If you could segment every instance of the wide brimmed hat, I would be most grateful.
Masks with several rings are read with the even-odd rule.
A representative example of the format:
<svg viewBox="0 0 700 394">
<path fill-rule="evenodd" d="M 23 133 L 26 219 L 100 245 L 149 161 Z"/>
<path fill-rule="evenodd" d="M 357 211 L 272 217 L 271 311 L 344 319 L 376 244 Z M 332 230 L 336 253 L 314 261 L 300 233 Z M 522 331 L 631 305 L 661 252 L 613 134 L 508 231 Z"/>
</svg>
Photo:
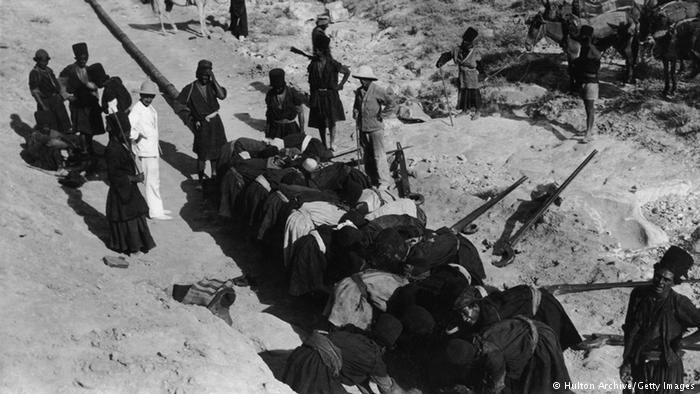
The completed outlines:
<svg viewBox="0 0 700 394">
<path fill-rule="evenodd" d="M 283 69 L 279 68 L 275 68 L 269 71 L 270 86 L 275 87 L 281 87 L 285 86 L 286 82 L 285 81 L 285 73 Z"/>
<path fill-rule="evenodd" d="M 50 57 L 47 51 L 43 49 L 38 49 L 40 50 L 37 50 L 33 59 L 34 61 L 43 60 L 50 60 Z"/>
<path fill-rule="evenodd" d="M 470 42 L 474 41 L 474 39 L 476 39 L 478 35 L 478 31 L 475 29 L 471 27 L 469 27 L 464 33 L 462 37 L 463 41 Z"/>
<path fill-rule="evenodd" d="M 87 71 L 89 79 L 93 82 L 99 85 L 103 84 L 103 83 L 109 79 L 109 75 L 107 75 L 101 63 L 95 63 L 87 67 Z"/>
<path fill-rule="evenodd" d="M 85 42 L 81 42 L 72 45 L 72 48 L 74 55 L 76 58 L 82 56 L 88 56 L 88 47 L 86 43 Z"/>
<path fill-rule="evenodd" d="M 330 19 L 329 15 L 325 14 L 320 14 L 322 15 L 318 15 L 316 21 L 316 25 L 319 26 L 329 25 L 330 23 Z"/>
<path fill-rule="evenodd" d="M 681 283 L 681 277 L 686 277 L 687 279 L 689 269 L 691 268 L 694 262 L 691 255 L 680 247 L 674 245 L 669 248 L 658 263 L 654 265 L 654 270 L 665 269 L 671 271 L 674 275 L 674 283 L 678 284 Z"/>
<path fill-rule="evenodd" d="M 373 72 L 372 68 L 366 65 L 362 65 L 358 69 L 353 75 L 354 78 L 361 79 L 374 80 L 378 80 L 378 79 Z"/>
<path fill-rule="evenodd" d="M 156 84 L 150 80 L 145 80 L 141 85 L 139 90 L 139 94 L 144 95 L 151 95 L 156 96 L 159 92 L 158 88 Z"/>
</svg>

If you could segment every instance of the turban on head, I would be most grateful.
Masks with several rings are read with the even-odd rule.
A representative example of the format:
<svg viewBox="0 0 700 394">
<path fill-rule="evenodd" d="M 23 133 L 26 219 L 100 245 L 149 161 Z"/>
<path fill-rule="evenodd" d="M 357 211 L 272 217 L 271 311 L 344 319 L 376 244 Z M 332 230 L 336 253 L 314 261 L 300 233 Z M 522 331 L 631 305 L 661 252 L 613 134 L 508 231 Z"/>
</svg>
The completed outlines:
<svg viewBox="0 0 700 394">
<path fill-rule="evenodd" d="M 689 269 L 693 266 L 693 257 L 680 247 L 674 245 L 667 250 L 661 259 L 660 262 L 654 265 L 655 270 L 665 269 L 668 270 L 674 274 L 674 283 L 677 284 L 681 283 L 681 278 L 682 276 L 687 278 Z"/>
</svg>

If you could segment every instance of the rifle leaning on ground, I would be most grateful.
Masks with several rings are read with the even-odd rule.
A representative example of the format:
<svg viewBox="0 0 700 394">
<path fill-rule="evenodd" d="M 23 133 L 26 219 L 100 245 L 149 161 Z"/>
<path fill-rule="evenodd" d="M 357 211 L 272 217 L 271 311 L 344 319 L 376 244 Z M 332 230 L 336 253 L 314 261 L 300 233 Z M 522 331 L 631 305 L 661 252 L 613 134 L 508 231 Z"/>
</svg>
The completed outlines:
<svg viewBox="0 0 700 394">
<path fill-rule="evenodd" d="M 617 334 L 595 333 L 591 334 L 583 335 L 584 339 L 579 345 L 580 348 L 587 350 L 601 347 L 605 345 L 616 346 L 624 346 L 624 336 Z M 681 348 L 685 350 L 700 351 L 700 344 L 694 343 L 687 343 L 685 344 L 681 344 Z M 696 334 L 694 333 L 685 338 L 695 338 Z"/>
<path fill-rule="evenodd" d="M 651 284 L 651 281 L 628 281 L 626 282 L 594 283 L 586 284 L 561 284 L 541 286 L 541 288 L 545 289 L 553 295 L 559 295 L 602 290 L 617 288 L 626 288 L 643 286 Z M 700 279 L 690 279 L 682 281 L 684 283 L 700 283 Z"/>
<path fill-rule="evenodd" d="M 333 159 L 354 153 L 360 150 L 360 148 L 357 148 L 339 153 L 331 157 L 331 159 Z M 396 153 L 398 151 L 396 150 L 392 150 L 386 152 L 387 155 Z M 410 145 L 408 146 L 401 148 L 404 149 L 408 149 L 413 147 Z"/>
<path fill-rule="evenodd" d="M 501 255 L 501 260 L 492 264 L 498 267 L 504 267 L 513 262 L 515 255 L 514 247 L 522 238 L 527 230 L 533 226 L 545 212 L 548 208 L 559 196 L 571 182 L 592 159 L 597 154 L 598 150 L 593 150 L 587 157 L 552 195 L 548 198 L 534 215 L 533 217 L 520 227 L 516 234 L 506 241 L 500 250 L 494 250 L 494 254 Z"/>
<path fill-rule="evenodd" d="M 291 52 L 308 58 L 310 60 L 314 58 L 313 56 L 293 46 L 290 49 Z"/>
<path fill-rule="evenodd" d="M 463 232 L 466 226 L 475 220 L 492 207 L 503 199 L 529 178 L 523 176 L 509 187 L 474 210 L 450 227 L 450 229 L 457 233 Z M 476 226 L 470 228 L 469 234 L 476 231 Z"/>
</svg>

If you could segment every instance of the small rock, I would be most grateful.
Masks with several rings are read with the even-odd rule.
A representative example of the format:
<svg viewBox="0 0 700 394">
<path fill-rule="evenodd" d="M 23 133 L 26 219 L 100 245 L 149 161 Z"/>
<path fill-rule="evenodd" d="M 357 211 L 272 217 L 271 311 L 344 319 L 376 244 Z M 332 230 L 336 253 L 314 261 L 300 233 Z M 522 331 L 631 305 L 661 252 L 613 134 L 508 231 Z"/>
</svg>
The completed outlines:
<svg viewBox="0 0 700 394">
<path fill-rule="evenodd" d="M 466 161 L 466 157 L 464 155 L 460 154 L 456 156 L 459 161 Z"/>
<path fill-rule="evenodd" d="M 104 264 L 111 267 L 118 268 L 127 268 L 129 267 L 129 263 L 124 257 L 120 256 L 104 256 L 103 259 Z"/>
</svg>

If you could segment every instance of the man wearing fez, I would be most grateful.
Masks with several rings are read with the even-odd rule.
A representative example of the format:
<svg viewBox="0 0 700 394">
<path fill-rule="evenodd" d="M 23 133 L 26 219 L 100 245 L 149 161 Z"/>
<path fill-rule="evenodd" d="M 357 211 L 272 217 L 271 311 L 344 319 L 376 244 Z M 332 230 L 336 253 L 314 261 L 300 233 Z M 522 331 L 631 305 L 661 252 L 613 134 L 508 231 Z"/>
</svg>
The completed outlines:
<svg viewBox="0 0 700 394">
<path fill-rule="evenodd" d="M 52 69 L 48 65 L 50 58 L 48 53 L 43 49 L 38 49 L 33 59 L 36 63 L 35 67 L 30 71 L 29 78 L 29 88 L 32 95 L 35 99 L 37 103 L 37 111 L 45 111 L 52 116 L 48 117 L 50 123 L 49 127 L 62 133 L 66 133 L 70 131 L 71 127 L 70 119 L 63 103 L 64 99 L 60 94 L 61 87 Z"/>
<path fill-rule="evenodd" d="M 268 138 L 283 138 L 289 135 L 297 133 L 304 133 L 304 125 L 305 121 L 303 105 L 305 96 L 294 88 L 286 85 L 284 69 L 274 68 L 269 73 L 271 90 L 267 92 L 265 100 L 267 108 L 266 113 L 266 129 L 265 136 Z"/>
<path fill-rule="evenodd" d="M 217 81 L 212 71 L 212 62 L 207 60 L 199 60 L 196 72 L 196 80 L 183 88 L 177 100 L 182 104 L 188 107 L 190 112 L 190 127 L 194 135 L 193 151 L 197 156 L 197 170 L 200 186 L 205 177 L 205 167 L 206 161 L 210 161 L 212 178 L 216 176 L 217 160 L 219 156 L 221 147 L 227 142 L 223 123 L 218 112 L 220 107 L 218 101 L 226 98 L 227 92 Z"/>
<path fill-rule="evenodd" d="M 457 109 L 462 110 L 462 114 L 466 114 L 471 111 L 473 112 L 472 119 L 477 119 L 480 115 L 480 109 L 482 104 L 482 100 L 479 88 L 479 72 L 477 69 L 478 64 L 481 60 L 481 55 L 479 49 L 474 47 L 474 40 L 478 37 L 478 32 L 470 26 L 463 35 L 462 43 L 451 50 L 442 54 L 436 64 L 438 69 L 452 59 L 458 67 L 459 85 L 459 92 L 458 96 Z"/>
<path fill-rule="evenodd" d="M 308 127 L 318 128 L 321 141 L 326 148 L 333 150 L 335 136 L 336 122 L 345 120 L 344 109 L 338 92 L 343 88 L 350 75 L 350 69 L 332 58 L 329 47 L 330 38 L 322 37 L 317 44 L 315 53 L 307 69 L 310 88 L 310 97 L 309 104 L 310 110 Z M 328 129 L 330 140 L 326 142 L 326 129 Z M 343 79 L 338 83 L 338 74 L 343 74 Z"/>
<path fill-rule="evenodd" d="M 633 393 L 679 393 L 680 389 L 668 389 L 669 385 L 674 388 L 683 384 L 683 367 L 681 347 L 685 344 L 690 344 L 694 342 L 691 338 L 682 336 L 689 327 L 700 327 L 700 310 L 686 297 L 675 292 L 671 287 L 681 283 L 681 276 L 688 276 L 688 270 L 693 266 L 693 259 L 687 252 L 676 246 L 671 246 L 658 263 L 654 265 L 654 276 L 650 285 L 635 288 L 631 293 L 625 322 L 623 326 L 624 336 L 623 364 L 620 368 L 620 377 L 623 382 L 639 382 L 665 384 L 660 390 L 636 388 Z"/>
<path fill-rule="evenodd" d="M 101 114 L 101 110 L 98 98 L 98 86 L 88 76 L 87 63 L 89 57 L 87 43 L 81 42 L 72 46 L 76 62 L 63 69 L 59 76 L 62 87 L 62 93 L 69 101 L 69 106 L 74 132 L 81 134 L 84 150 L 90 154 L 95 154 L 92 144 L 93 136 L 103 134 L 105 130 Z"/>
</svg>

